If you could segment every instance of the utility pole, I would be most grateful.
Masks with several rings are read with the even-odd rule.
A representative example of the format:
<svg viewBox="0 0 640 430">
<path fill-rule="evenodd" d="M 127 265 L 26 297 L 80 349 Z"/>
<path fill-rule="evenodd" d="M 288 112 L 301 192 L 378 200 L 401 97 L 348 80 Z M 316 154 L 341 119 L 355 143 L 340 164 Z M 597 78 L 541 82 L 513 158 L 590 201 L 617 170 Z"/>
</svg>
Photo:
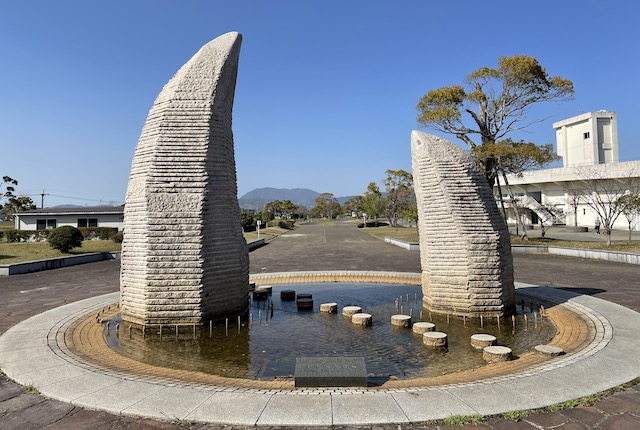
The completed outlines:
<svg viewBox="0 0 640 430">
<path fill-rule="evenodd" d="M 45 195 L 45 191 L 43 188 L 43 191 L 41 195 L 41 208 L 44 208 L 44 198 L 46 194 Z"/>
</svg>

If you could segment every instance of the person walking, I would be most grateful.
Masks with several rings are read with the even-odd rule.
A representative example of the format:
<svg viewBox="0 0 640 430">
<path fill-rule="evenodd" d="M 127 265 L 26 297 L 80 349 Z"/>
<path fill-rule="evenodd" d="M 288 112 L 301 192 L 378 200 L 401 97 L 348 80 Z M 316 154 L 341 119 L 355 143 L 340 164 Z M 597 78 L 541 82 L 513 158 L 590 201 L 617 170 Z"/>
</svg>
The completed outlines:
<svg viewBox="0 0 640 430">
<path fill-rule="evenodd" d="M 595 232 L 596 234 L 600 234 L 601 221 L 599 217 L 596 217 L 595 222 Z"/>
</svg>

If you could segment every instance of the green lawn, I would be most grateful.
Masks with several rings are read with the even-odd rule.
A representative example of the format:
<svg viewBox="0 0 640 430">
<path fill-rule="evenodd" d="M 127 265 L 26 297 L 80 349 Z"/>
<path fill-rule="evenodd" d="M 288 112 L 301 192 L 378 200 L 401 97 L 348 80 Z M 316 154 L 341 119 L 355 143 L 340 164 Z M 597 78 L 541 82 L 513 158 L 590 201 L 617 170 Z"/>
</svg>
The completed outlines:
<svg viewBox="0 0 640 430">
<path fill-rule="evenodd" d="M 611 246 L 607 246 L 605 242 L 601 241 L 574 241 L 544 238 L 531 238 L 527 241 L 523 241 L 519 236 L 511 235 L 511 241 L 513 245 L 538 245 L 564 247 L 624 252 L 636 253 L 640 253 L 640 242 L 636 241 L 632 241 L 631 243 L 619 241 L 612 242 Z M 381 239 L 385 237 L 391 237 L 411 242 L 419 242 L 419 238 L 415 228 L 400 227 L 396 228 L 388 226 L 383 227 L 370 227 L 362 229 L 362 231 Z"/>
<path fill-rule="evenodd" d="M 575 241 L 545 238 L 530 238 L 526 241 L 522 240 L 519 236 L 511 235 L 511 239 L 512 245 L 535 245 L 552 246 L 574 248 L 589 249 L 607 251 L 627 252 L 634 253 L 640 253 L 640 242 L 635 241 L 629 242 L 614 241 L 610 246 L 606 246 L 606 242 L 594 241 Z"/>
<path fill-rule="evenodd" d="M 383 226 L 384 227 L 368 227 L 360 229 L 360 230 L 376 237 L 384 240 L 384 237 L 391 237 L 402 240 L 410 242 L 418 242 L 419 240 L 418 234 L 416 228 Z"/>
<path fill-rule="evenodd" d="M 268 241 L 269 240 L 286 232 L 289 230 L 278 227 L 268 227 L 260 229 L 260 239 L 264 239 Z M 244 235 L 246 241 L 249 242 L 258 239 L 257 232 L 245 232 Z"/>
<path fill-rule="evenodd" d="M 67 254 L 62 253 L 58 250 L 54 250 L 47 242 L 31 242 L 9 243 L 0 243 L 0 264 L 5 264 L 67 256 L 96 252 L 117 252 L 121 250 L 121 244 L 108 240 L 91 240 L 84 241 L 82 247 L 73 249 Z"/>
</svg>

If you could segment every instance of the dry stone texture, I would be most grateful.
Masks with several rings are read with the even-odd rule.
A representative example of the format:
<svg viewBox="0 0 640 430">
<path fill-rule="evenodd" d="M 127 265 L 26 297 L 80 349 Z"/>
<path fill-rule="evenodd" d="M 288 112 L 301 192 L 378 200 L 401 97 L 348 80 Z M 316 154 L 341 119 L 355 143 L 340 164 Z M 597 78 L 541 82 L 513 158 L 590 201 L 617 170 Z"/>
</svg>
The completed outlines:
<svg viewBox="0 0 640 430">
<path fill-rule="evenodd" d="M 141 324 L 194 323 L 240 313 L 246 308 L 248 297 L 248 252 L 240 224 L 232 128 L 232 112 L 241 38 L 239 33 L 227 33 L 206 44 L 188 61 L 164 87 L 150 111 L 134 154 L 125 203 L 121 274 L 121 309 L 124 319 Z"/>
<path fill-rule="evenodd" d="M 499 213 L 491 190 L 482 174 L 475 166 L 468 152 L 454 144 L 438 137 L 417 131 L 412 131 L 412 166 L 418 206 L 423 297 L 425 307 L 434 312 L 471 316 L 490 315 L 508 315 L 515 312 L 513 268 L 509 234 L 505 224 Z"/>
</svg>

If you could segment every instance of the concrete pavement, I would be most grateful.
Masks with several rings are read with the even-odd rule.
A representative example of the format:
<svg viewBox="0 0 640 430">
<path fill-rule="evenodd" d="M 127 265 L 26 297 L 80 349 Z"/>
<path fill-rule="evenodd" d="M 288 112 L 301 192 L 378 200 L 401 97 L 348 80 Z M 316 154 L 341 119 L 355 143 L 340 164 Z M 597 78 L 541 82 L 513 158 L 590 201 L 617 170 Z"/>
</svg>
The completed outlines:
<svg viewBox="0 0 640 430">
<path fill-rule="evenodd" d="M 361 402 L 354 397 L 329 396 L 332 401 L 305 400 L 304 396 L 279 396 L 272 393 L 268 405 L 254 422 L 268 426 L 311 422 L 312 417 L 322 416 L 330 404 L 332 421 L 313 421 L 317 424 L 339 426 L 346 425 L 348 418 L 354 426 L 376 419 L 380 422 L 397 421 L 403 427 L 422 427 L 420 417 L 426 418 L 429 410 L 448 411 L 447 407 L 458 404 L 464 414 L 477 412 L 490 413 L 502 405 L 518 408 L 528 396 L 541 402 L 547 393 L 540 390 L 540 384 L 521 384 L 517 390 L 507 389 L 508 398 L 501 400 L 496 395 L 497 387 L 479 389 L 467 397 L 463 392 L 453 391 L 452 397 L 431 396 L 431 402 L 424 402 L 430 391 L 416 396 L 407 392 L 377 393 L 366 401 L 373 407 L 364 415 Z M 294 230 L 251 254 L 251 273 L 309 270 L 386 270 L 416 272 L 420 270 L 417 253 L 396 248 L 368 236 L 346 224 L 339 223 L 334 226 L 313 225 Z M 117 262 L 104 262 L 0 280 L 0 290 L 6 299 L 0 306 L 0 326 L 4 330 L 27 316 L 82 297 L 93 297 L 104 290 L 117 291 Z M 593 262 L 573 259 L 560 260 L 556 257 L 523 255 L 516 258 L 516 279 L 528 281 L 527 277 L 547 277 L 567 290 L 556 294 L 569 294 L 576 285 L 580 292 L 611 299 L 615 298 L 632 308 L 637 306 L 638 267 L 609 263 L 594 268 Z M 47 425 L 60 428 L 171 428 L 172 424 L 124 417 L 89 411 L 68 404 L 45 399 L 31 394 L 24 394 L 15 384 L 3 382 L 0 388 L 0 411 L 3 428 L 41 428 Z M 625 428 L 620 426 L 638 423 L 638 386 L 600 401 L 601 407 L 579 408 L 564 412 L 537 413 L 518 423 L 505 420 L 488 420 L 485 428 L 547 428 L 550 423 L 557 428 Z M 611 349 L 613 355 L 604 362 L 597 361 L 579 371 L 576 378 L 588 371 L 609 370 L 612 363 L 623 364 L 634 354 L 625 348 L 635 348 L 637 344 L 627 341 Z M 225 414 L 216 405 L 225 404 L 217 393 L 201 393 L 196 399 L 207 397 L 201 404 L 217 418 Z M 577 382 L 549 390 L 551 394 L 578 395 L 581 384 Z M 621 323 L 628 319 L 624 309 L 604 304 L 605 312 L 613 312 L 613 324 L 617 324 L 615 313 L 623 316 Z M 291 411 L 288 421 L 284 421 L 275 414 L 279 407 Z M 473 399 L 494 399 L 494 406 L 486 404 L 474 406 Z M 246 421 L 238 424 L 248 425 L 256 415 L 247 410 L 242 415 Z M 137 390 L 115 390 L 113 396 L 118 399 Z M 243 399 L 236 392 L 236 397 L 227 397 L 226 404 L 235 405 Z M 173 425 L 187 425 L 192 418 L 187 415 Z M 165 392 L 176 399 L 181 390 L 173 389 Z M 546 381 L 551 388 L 558 385 L 555 376 Z M 151 395 L 139 401 L 138 409 L 142 410 Z M 574 298 L 592 303 L 592 298 L 584 295 Z M 556 277 L 553 272 L 557 267 L 565 270 Z M 48 385 L 55 385 L 74 378 L 69 377 Z M 4 307 L 15 300 L 21 305 Z M 391 395 L 395 403 L 385 403 Z M 617 414 L 612 405 L 622 407 Z M 606 358 L 600 352 L 592 357 Z M 193 425 L 199 429 L 214 426 Z M 619 329 L 632 334 L 631 328 Z M 623 373 L 616 376 L 623 378 L 630 376 Z M 113 412 L 126 413 L 123 408 Z M 162 398 L 160 389 L 155 397 Z M 164 417 L 170 420 L 180 415 Z M 205 418 L 195 412 L 194 417 Z M 59 314 L 58 323 L 64 318 Z"/>
</svg>

